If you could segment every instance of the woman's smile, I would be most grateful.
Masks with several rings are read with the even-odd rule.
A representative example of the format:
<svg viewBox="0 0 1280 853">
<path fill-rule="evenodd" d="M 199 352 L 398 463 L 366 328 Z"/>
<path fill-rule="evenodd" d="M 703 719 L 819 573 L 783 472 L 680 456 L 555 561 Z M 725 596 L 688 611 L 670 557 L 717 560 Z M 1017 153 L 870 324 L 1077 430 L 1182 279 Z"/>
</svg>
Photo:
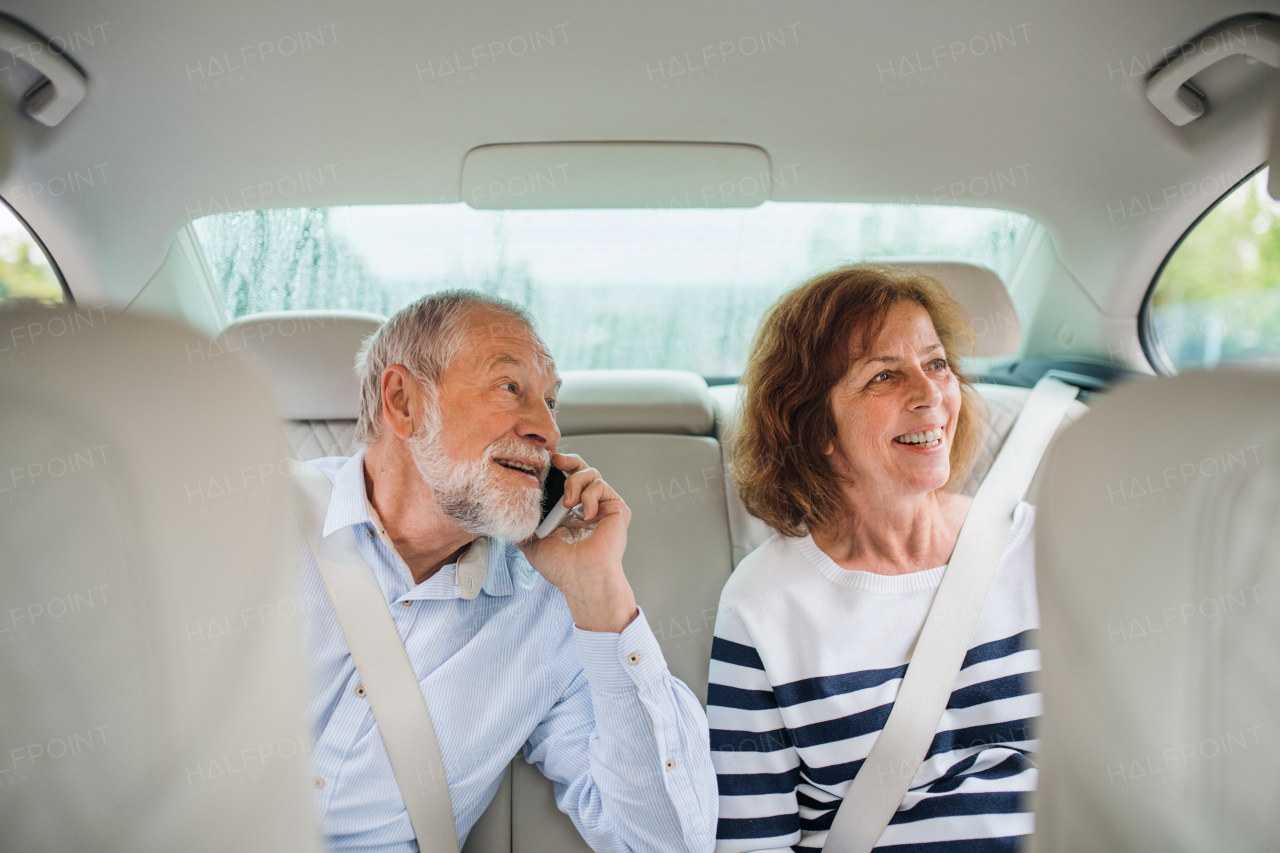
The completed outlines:
<svg viewBox="0 0 1280 853">
<path fill-rule="evenodd" d="M 915 450 L 934 450 L 945 444 L 945 427 L 922 429 L 900 435 L 891 440 L 900 447 Z"/>
</svg>

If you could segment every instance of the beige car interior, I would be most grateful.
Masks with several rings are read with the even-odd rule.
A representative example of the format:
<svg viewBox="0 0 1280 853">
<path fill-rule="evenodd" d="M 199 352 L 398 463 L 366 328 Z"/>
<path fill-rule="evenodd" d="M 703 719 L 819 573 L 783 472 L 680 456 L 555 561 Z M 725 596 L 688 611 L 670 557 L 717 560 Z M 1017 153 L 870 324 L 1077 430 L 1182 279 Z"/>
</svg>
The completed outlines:
<svg viewBox="0 0 1280 853">
<path fill-rule="evenodd" d="M 705 705 L 712 634 L 720 591 L 738 561 L 772 534 L 772 530 L 746 513 L 729 474 L 724 444 L 731 440 L 740 385 L 710 386 L 697 374 L 671 370 L 564 371 L 557 416 L 564 451 L 582 455 L 627 501 L 633 512 L 624 567 L 673 673 L 691 687 Z M 244 360 L 257 365 L 281 398 L 288 440 L 298 459 L 350 455 L 357 449 L 352 439 L 360 397 L 352 367 L 360 339 L 376 330 L 379 319 L 364 314 L 329 312 L 251 315 L 234 322 L 213 343 L 218 350 L 244 352 Z M 465 849 L 471 853 L 549 853 L 590 850 L 555 803 L 551 783 L 517 755 L 494 801 L 473 830 Z M 1029 394 L 1029 389 L 981 383 L 978 388 L 990 411 L 992 428 L 986 446 L 962 491 L 973 495 Z M 966 264 L 932 265 L 933 275 L 966 275 L 964 286 L 954 288 L 974 314 L 1008 297 L 998 277 L 970 274 Z M 1088 412 L 1084 403 L 1074 402 L 1058 433 Z M 1017 334 L 984 344 L 994 356 L 1001 346 L 1017 347 Z M 1036 499 L 1042 475 L 1038 473 L 1028 497 Z"/>
<path fill-rule="evenodd" d="M 287 474 L 300 460 L 351 454 L 359 398 L 352 365 L 361 342 L 385 318 L 337 309 L 234 315 L 192 223 L 212 214 L 285 208 L 436 204 L 483 209 L 640 207 L 750 177 L 761 191 L 707 207 L 820 202 L 959 206 L 1013 211 L 1031 218 L 1005 279 L 980 266 L 894 257 L 944 280 L 971 314 L 991 433 L 963 491 L 974 494 L 1042 373 L 1082 386 L 1026 495 L 1036 505 L 1045 708 L 1033 851 L 1265 851 L 1280 839 L 1280 597 L 1280 383 L 1274 370 L 1230 367 L 1175 377 L 1143 333 L 1148 292 L 1172 249 L 1226 192 L 1280 151 L 1275 69 L 1280 59 L 1280 1 L 1179 0 L 768 4 L 466 4 L 116 0 L 13 0 L 0 7 L 0 199 L 47 253 L 67 298 L 61 310 L 0 309 L 0 850 L 30 853 L 73 851 L 307 853 L 323 849 L 312 810 L 296 580 L 298 537 Z M 746 513 L 726 468 L 740 389 L 684 370 L 565 370 L 558 417 L 565 448 L 595 465 L 633 509 L 625 569 L 671 668 L 704 702 L 718 594 L 740 561 L 773 533 Z M 535 767 L 514 755 L 496 797 L 468 837 L 464 853 L 579 853 L 588 849 Z M 511 175 L 564 167 L 572 179 L 533 201 L 495 195 Z M 1253 24 L 1269 37 L 1220 61 L 1184 50 Z M 492 49 L 537 35 L 544 49 L 517 56 Z M 455 59 L 489 49 L 484 66 L 455 76 Z M 718 57 L 695 75 L 687 65 L 696 56 Z"/>
<path fill-rule="evenodd" d="M 1045 705 L 1033 850 L 1042 853 L 1088 850 L 1271 850 L 1280 834 L 1280 780 L 1275 772 L 1272 734 L 1280 722 L 1280 678 L 1275 663 L 1280 646 L 1280 600 L 1272 593 L 1280 566 L 1280 378 L 1273 370 L 1186 374 L 1160 383 L 1138 383 L 1100 399 L 1088 417 L 1066 433 L 1042 468 L 1052 484 L 1038 510 L 1037 551 Z M 1140 442 L 1116 441 L 1131 434 L 1144 437 Z"/>
<path fill-rule="evenodd" d="M 0 711 L 8 760 L 0 776 L 0 848 L 17 851 L 103 850 L 157 853 L 179 849 L 313 851 L 323 849 L 312 818 L 307 757 L 311 747 L 303 716 L 306 691 L 294 565 L 296 540 L 285 441 L 273 424 L 278 406 L 253 365 L 226 361 L 216 372 L 198 373 L 187 355 L 208 347 L 208 338 L 169 321 L 109 313 L 26 311 L 3 314 L 0 329 L 25 332 L 22 368 L 0 371 L 0 457 L 8 474 L 0 523 L 0 598 L 6 605 L 0 659 Z"/>
<path fill-rule="evenodd" d="M 55 791 L 25 787 L 2 804 L 11 849 L 54 850 L 105 842 L 103 849 L 167 850 L 196 830 L 216 849 L 316 850 L 306 802 L 301 663 L 289 606 L 293 591 L 286 459 L 349 454 L 358 398 L 351 365 L 360 341 L 379 321 L 368 315 L 326 312 L 242 320 L 213 342 L 162 321 L 105 314 L 66 345 L 49 339 L 29 351 L 39 370 L 3 374 L 5 434 L 24 437 L 3 445 L 8 468 L 51 474 L 38 484 L 79 518 L 83 536 L 57 536 L 48 518 L 19 507 L 5 514 L 4 593 L 27 620 L 45 616 L 40 669 L 4 667 L 6 730 L 20 733 L 26 761 L 56 756 Z M 1279 713 L 1271 657 L 1277 645 L 1275 605 L 1265 592 L 1276 560 L 1278 382 L 1271 374 L 1241 374 L 1134 383 L 1102 399 L 1097 411 L 1058 440 L 1029 496 L 1041 503 L 1040 561 L 1048 721 L 1036 850 L 1107 849 L 1256 849 L 1246 842 L 1270 834 L 1272 811 L 1249 807 L 1275 785 L 1263 744 Z M 720 587 L 740 558 L 770 533 L 746 515 L 725 476 L 723 443 L 731 434 L 736 390 L 679 371 L 566 372 L 560 414 L 565 446 L 598 466 L 634 507 L 627 570 L 672 670 L 704 699 L 711 632 Z M 555 808 L 551 785 L 517 755 L 496 797 L 467 840 L 466 851 L 587 850 L 569 820 Z M 973 491 L 1029 392 L 1024 389 L 978 385 L 992 412 L 992 437 L 965 490 Z M 1191 777 L 1185 796 L 1117 798 L 1115 785 L 1160 769 Z M 1190 478 L 1197 486 L 1186 499 L 1154 509 L 1134 509 L 1134 482 L 1152 484 L 1150 476 Z M 1188 396 L 1210 415 L 1172 447 L 1156 441 L 1161 425 L 1184 415 Z M 160 408 L 146 390 L 158 384 L 183 385 L 182 406 Z M 243 330 L 284 319 L 307 331 L 273 339 Z M 231 492 L 246 458 L 263 459 L 247 496 Z M 1168 587 L 1168 609 L 1147 613 L 1152 578 Z M 1143 453 L 1114 439 L 1133 430 L 1154 438 Z M 1206 461 L 1248 469 L 1245 480 L 1220 478 Z M 9 315 L 10 328 L 54 321 L 41 313 Z M 68 730 L 89 709 L 105 720 L 96 730 Z M 134 759 L 124 771 L 108 744 L 124 743 Z M 1162 645 L 1143 638 L 1155 628 L 1181 635 Z M 85 447 L 64 465 L 55 461 L 67 443 Z M 208 619 L 210 600 L 227 602 L 220 618 Z M 1217 733 L 1186 743 L 1187 728 Z M 313 390 L 289 397 L 279 383 Z M 42 674 L 55 669 L 67 675 L 52 685 Z M 1169 469 L 1170 452 L 1193 462 Z M 50 432 L 50 415 L 69 426 Z M 1068 421 L 1087 412 L 1076 402 Z M 246 614 L 244 600 L 263 602 Z"/>
</svg>

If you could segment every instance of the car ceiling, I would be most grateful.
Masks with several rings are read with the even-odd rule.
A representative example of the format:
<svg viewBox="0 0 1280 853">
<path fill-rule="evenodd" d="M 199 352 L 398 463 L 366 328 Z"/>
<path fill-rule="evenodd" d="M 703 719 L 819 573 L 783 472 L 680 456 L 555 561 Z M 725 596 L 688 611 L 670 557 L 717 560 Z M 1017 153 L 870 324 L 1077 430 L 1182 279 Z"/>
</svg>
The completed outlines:
<svg viewBox="0 0 1280 853">
<path fill-rule="evenodd" d="M 1273 70 L 1236 57 L 1196 77 L 1211 105 L 1203 119 L 1175 128 L 1144 97 L 1150 60 L 1234 14 L 1280 12 L 1280 0 L 1250 6 L 1201 0 L 839 3 L 722 2 L 625 4 L 610 2 L 425 4 L 223 0 L 215 4 L 23 0 L 3 9 L 48 37 L 62 37 L 89 80 L 88 98 L 57 128 L 14 120 L 13 165 L 0 190 L 43 239 L 81 303 L 128 303 L 160 265 L 173 233 L 218 201 L 237 206 L 259 185 L 289 187 L 286 177 L 324 172 L 331 180 L 266 200 L 272 206 L 456 201 L 463 158 L 474 146 L 504 142 L 640 140 L 750 143 L 796 178 L 774 188 L 774 200 L 922 201 L 1001 207 L 1029 213 L 1048 227 L 1065 265 L 1104 313 L 1133 317 L 1152 275 L 1173 242 L 1220 193 L 1266 158 Z M 96 169 L 97 180 L 58 195 L 31 187 Z M 1190 182 L 1198 188 L 1146 214 L 1131 204 Z M 997 172 L 1014 183 L 977 193 Z M 26 87 L 7 75 L 11 98 Z M 521 55 L 518 36 L 538 42 Z"/>
</svg>

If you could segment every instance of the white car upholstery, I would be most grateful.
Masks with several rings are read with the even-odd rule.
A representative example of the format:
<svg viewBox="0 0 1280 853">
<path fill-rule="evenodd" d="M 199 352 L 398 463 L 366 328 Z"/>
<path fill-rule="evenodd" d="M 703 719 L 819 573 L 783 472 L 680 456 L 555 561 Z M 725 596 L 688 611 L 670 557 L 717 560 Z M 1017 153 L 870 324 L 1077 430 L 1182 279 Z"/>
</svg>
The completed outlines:
<svg viewBox="0 0 1280 853">
<path fill-rule="evenodd" d="M 1021 326 L 1009 290 L 998 274 L 986 267 L 964 262 L 942 261 L 907 262 L 895 260 L 889 264 L 894 267 L 911 269 L 931 276 L 944 283 L 958 301 L 965 307 L 974 336 L 973 356 L 985 358 L 1012 355 L 1018 350 L 1022 340 Z"/>
<path fill-rule="evenodd" d="M 1038 522 L 1037 557 L 1042 618 L 1044 720 L 1033 849 L 1042 853 L 1082 850 L 1145 851 L 1149 852 L 1275 850 L 1280 838 L 1280 741 L 1280 677 L 1275 663 L 1280 651 L 1280 460 L 1280 376 L 1273 371 L 1218 370 L 1126 385 L 1100 400 L 1090 416 L 1065 435 L 1048 460 L 1049 479 Z"/>
<path fill-rule="evenodd" d="M 289 459 L 278 431 L 275 405 L 259 378 L 236 358 L 211 352 L 208 340 L 168 322 L 96 309 L 0 313 L 0 334 L 13 350 L 0 378 L 0 601 L 5 602 L 0 622 L 0 714 L 6 743 L 0 756 L 0 823 L 5 851 L 319 851 L 313 824 L 304 717 L 305 685 L 296 590 L 296 530 L 290 509 Z"/>
<path fill-rule="evenodd" d="M 363 340 L 377 330 L 386 318 L 361 312 L 328 310 L 300 312 L 266 312 L 239 318 L 215 338 L 209 349 L 256 364 L 274 390 L 281 415 L 287 422 L 286 436 L 297 458 L 305 459 L 352 453 L 355 422 L 359 406 L 359 387 L 354 370 L 355 356 Z"/>
<path fill-rule="evenodd" d="M 651 432 L 567 435 L 561 442 L 562 450 L 583 456 L 627 501 L 632 511 L 625 562 L 626 573 L 672 673 L 686 683 L 705 706 L 711 644 L 719 595 L 733 568 L 720 447 L 711 433 L 711 403 L 704 381 L 694 374 L 683 374 L 672 383 L 669 371 L 636 371 L 624 387 L 646 386 L 649 391 Z M 568 818 L 555 807 L 551 784 L 520 757 L 513 763 L 512 848 L 517 853 L 564 853 L 589 850 Z M 704 435 L 677 434 L 676 429 L 689 426 L 689 392 L 697 384 L 706 418 Z M 567 371 L 564 378 L 567 397 L 577 395 L 569 387 L 585 375 Z M 665 405 L 659 392 L 665 384 L 671 388 L 670 406 Z M 564 420 L 571 423 L 577 416 L 562 402 Z"/>
<path fill-rule="evenodd" d="M 563 434 L 562 448 L 586 458 L 626 499 L 633 512 L 625 563 L 628 575 L 673 673 L 686 682 L 705 704 L 711 641 L 720 592 L 736 563 L 773 532 L 745 512 L 727 469 L 722 445 L 731 438 L 738 387 L 708 387 L 702 378 L 689 372 L 665 370 L 565 371 L 556 417 Z M 296 346 L 279 345 L 285 336 L 253 335 L 237 338 L 273 384 L 289 395 L 287 430 L 298 458 L 351 454 L 356 449 L 351 439 L 359 396 L 334 397 L 332 380 L 307 384 L 304 361 L 350 371 L 360 339 L 375 329 L 369 316 L 324 312 L 325 322 L 302 323 L 308 330 Z M 556 808 L 551 784 L 517 755 L 496 797 L 469 837 L 464 853 L 560 853 L 589 850 L 567 817 Z M 991 409 L 993 430 L 966 490 L 975 491 L 1030 390 L 984 384 L 978 388 Z M 260 316 L 241 319 L 234 328 L 254 327 Z M 1088 409 L 1077 402 L 1068 416 L 1073 421 Z M 308 402 L 308 387 L 316 388 L 314 405 Z"/>
</svg>

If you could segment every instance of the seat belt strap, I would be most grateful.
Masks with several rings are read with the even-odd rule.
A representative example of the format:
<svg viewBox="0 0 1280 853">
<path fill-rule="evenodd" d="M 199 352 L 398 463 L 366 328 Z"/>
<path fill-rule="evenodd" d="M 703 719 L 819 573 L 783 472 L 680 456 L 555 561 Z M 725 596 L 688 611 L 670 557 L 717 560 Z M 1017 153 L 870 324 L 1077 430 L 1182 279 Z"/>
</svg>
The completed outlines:
<svg viewBox="0 0 1280 853">
<path fill-rule="evenodd" d="M 1026 492 L 1053 435 L 1079 389 L 1047 376 L 1036 384 L 970 506 L 946 570 L 923 627 L 888 719 L 838 808 L 823 849 L 827 853 L 870 853 L 900 806 L 931 745 L 966 654 L 1012 526 L 1014 510 Z"/>
<path fill-rule="evenodd" d="M 426 701 L 378 582 L 357 547 L 353 530 L 350 526 L 323 538 L 322 533 L 333 488 L 328 476 L 309 464 L 299 462 L 294 480 L 299 490 L 298 523 L 328 593 L 371 708 L 411 822 L 421 853 L 458 853 L 457 832 L 444 765 Z"/>
</svg>

